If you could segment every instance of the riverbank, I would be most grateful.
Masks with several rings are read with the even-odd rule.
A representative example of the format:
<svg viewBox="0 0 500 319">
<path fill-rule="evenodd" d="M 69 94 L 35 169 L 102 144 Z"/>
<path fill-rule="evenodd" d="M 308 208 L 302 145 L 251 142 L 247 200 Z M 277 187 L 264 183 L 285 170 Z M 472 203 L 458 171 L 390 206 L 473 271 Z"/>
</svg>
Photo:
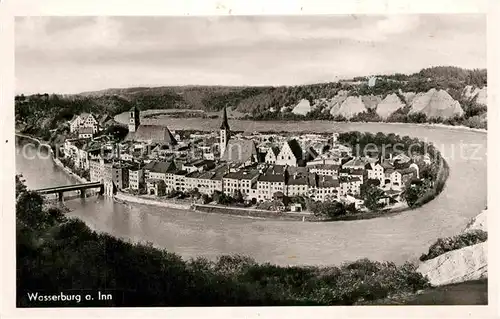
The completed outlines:
<svg viewBox="0 0 500 319">
<path fill-rule="evenodd" d="M 112 197 L 118 201 L 127 202 L 139 204 L 156 206 L 161 207 L 177 209 L 184 210 L 191 210 L 191 204 L 186 204 L 174 203 L 170 201 L 155 199 L 150 199 L 128 194 L 122 192 L 118 192 Z"/>
<path fill-rule="evenodd" d="M 72 177 L 79 181 L 81 183 L 86 183 L 91 182 L 86 179 L 76 174 L 70 169 L 63 164 L 59 159 L 54 157 L 54 153 L 51 147 L 50 146 L 49 142 L 41 140 L 39 138 L 24 134 L 16 132 L 15 136 L 23 138 L 32 140 L 36 142 L 41 145 L 48 145 L 47 150 L 48 148 L 50 155 L 51 153 L 51 158 L 54 164 L 57 166 L 67 174 Z"/>
</svg>

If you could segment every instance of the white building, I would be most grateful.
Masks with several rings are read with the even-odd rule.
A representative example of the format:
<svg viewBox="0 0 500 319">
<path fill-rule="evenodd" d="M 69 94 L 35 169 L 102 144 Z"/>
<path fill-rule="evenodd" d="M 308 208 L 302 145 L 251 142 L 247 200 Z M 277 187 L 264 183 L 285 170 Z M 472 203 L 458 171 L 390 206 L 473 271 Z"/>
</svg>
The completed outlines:
<svg viewBox="0 0 500 319">
<path fill-rule="evenodd" d="M 293 139 L 285 142 L 278 155 L 276 160 L 276 164 L 279 165 L 298 166 L 303 158 L 303 152 L 301 147 L 297 140 Z"/>
<path fill-rule="evenodd" d="M 93 134 L 97 133 L 99 126 L 99 124 L 96 119 L 92 114 L 87 113 L 83 113 L 79 115 L 78 115 L 71 120 L 70 123 L 70 132 L 72 133 L 77 132 L 81 129 L 86 128 L 91 128 L 92 130 L 92 134 Z"/>
</svg>

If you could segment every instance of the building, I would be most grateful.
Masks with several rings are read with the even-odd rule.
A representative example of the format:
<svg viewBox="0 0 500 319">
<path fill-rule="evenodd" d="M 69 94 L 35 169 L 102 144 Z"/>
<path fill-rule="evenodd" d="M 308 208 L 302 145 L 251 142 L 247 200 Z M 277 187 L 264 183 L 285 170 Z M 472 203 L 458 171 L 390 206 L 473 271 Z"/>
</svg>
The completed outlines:
<svg viewBox="0 0 500 319">
<path fill-rule="evenodd" d="M 166 192 L 166 186 L 164 180 L 160 179 L 150 178 L 146 180 L 146 182 L 147 194 L 151 195 L 160 196 L 165 196 Z"/>
<path fill-rule="evenodd" d="M 302 149 L 299 143 L 294 139 L 285 142 L 278 155 L 276 160 L 276 164 L 278 165 L 299 166 L 302 162 L 303 158 L 303 154 Z"/>
<path fill-rule="evenodd" d="M 215 168 L 215 162 L 210 160 L 200 159 L 187 163 L 182 164 L 182 170 L 185 170 L 189 172 L 187 173 L 196 172 L 194 171 L 202 172 L 210 169 Z"/>
<path fill-rule="evenodd" d="M 367 178 L 370 179 L 375 179 L 380 181 L 380 185 L 384 185 L 384 167 L 379 163 L 370 163 L 366 165 L 367 171 Z"/>
<path fill-rule="evenodd" d="M 106 194 L 110 195 L 119 190 L 125 189 L 129 187 L 129 167 L 127 164 L 104 159 L 99 157 L 99 160 L 91 160 L 89 164 L 90 168 L 90 178 L 92 182 L 103 182 Z"/>
<path fill-rule="evenodd" d="M 340 181 L 332 176 L 328 176 L 324 175 L 322 176 L 314 175 L 309 179 L 314 182 L 311 184 L 310 191 L 310 195 L 311 199 L 318 201 L 327 201 L 338 200 L 340 197 Z"/>
<path fill-rule="evenodd" d="M 270 165 L 264 173 L 260 174 L 257 180 L 257 200 L 260 201 L 272 200 L 275 193 L 280 192 L 284 194 L 286 191 L 285 185 L 286 179 L 286 167 L 282 165 Z"/>
<path fill-rule="evenodd" d="M 230 128 L 228 123 L 226 107 L 224 107 L 223 112 L 223 117 L 222 122 L 220 128 L 220 133 L 219 148 L 221 160 L 225 155 L 226 153 L 226 148 L 229 142 L 230 136 Z"/>
<path fill-rule="evenodd" d="M 136 105 L 130 111 L 129 117 L 129 121 L 128 126 L 129 132 L 136 132 L 137 129 L 140 125 L 140 112 Z"/>
<path fill-rule="evenodd" d="M 266 153 L 265 158 L 264 160 L 266 164 L 276 164 L 276 161 L 280 151 L 278 147 L 272 146 L 273 147 L 269 147 Z"/>
<path fill-rule="evenodd" d="M 342 165 L 342 168 L 347 169 L 351 169 L 349 170 L 356 169 L 364 169 L 368 161 L 363 158 L 359 157 L 354 157 L 356 158 L 353 158 Z"/>
<path fill-rule="evenodd" d="M 286 185 L 286 190 L 285 194 L 290 197 L 299 196 L 305 196 L 309 194 L 309 173 L 305 172 L 296 171 L 289 173 Z"/>
<path fill-rule="evenodd" d="M 174 137 L 168 128 L 169 127 L 158 125 L 141 125 L 137 127 L 136 131 L 129 131 L 129 132 L 125 139 L 127 141 L 132 141 L 141 142 L 147 144 L 155 144 L 161 146 L 167 146 L 172 148 L 178 144 L 177 140 Z"/>
<path fill-rule="evenodd" d="M 141 165 L 135 165 L 131 167 L 130 167 L 128 171 L 129 177 L 129 188 L 134 190 L 138 190 L 142 188 L 140 187 L 145 183 L 143 166 L 142 168 Z"/>
<path fill-rule="evenodd" d="M 89 163 L 89 155 L 87 151 L 87 145 L 88 139 L 77 138 L 79 139 L 66 139 L 63 146 L 63 151 L 64 157 L 72 159 L 76 168 L 86 170 L 90 170 Z"/>
<path fill-rule="evenodd" d="M 323 175 L 330 176 L 338 176 L 340 167 L 339 165 L 331 164 L 317 164 L 313 165 L 308 165 L 309 172 L 314 173 L 321 176 Z"/>
<path fill-rule="evenodd" d="M 244 199 L 250 200 L 253 198 L 257 199 L 257 190 L 256 183 L 259 176 L 259 171 L 255 169 L 251 169 L 247 170 L 240 170 L 227 173 L 223 178 L 223 189 L 225 194 L 232 196 L 238 191 L 240 191 Z"/>
<path fill-rule="evenodd" d="M 136 106 L 130 110 L 129 117 L 129 121 L 128 125 L 129 131 L 124 141 L 133 141 L 140 142 L 148 144 L 156 144 L 162 146 L 167 146 L 172 148 L 178 144 L 177 140 L 175 138 L 168 128 L 169 127 L 158 125 L 140 125 L 140 112 Z"/>
<path fill-rule="evenodd" d="M 94 136 L 92 135 L 96 132 L 94 132 L 94 128 L 92 127 L 81 127 L 79 128 L 78 129 L 78 137 L 82 139 L 90 139 Z"/>
<path fill-rule="evenodd" d="M 94 134 L 98 132 L 99 125 L 96 119 L 92 114 L 86 113 L 80 113 L 82 114 L 76 116 L 71 120 L 69 125 L 71 134 L 72 133 L 77 133 L 80 129 L 85 128 L 90 128 L 92 129 L 92 133 Z"/>
<path fill-rule="evenodd" d="M 258 155 L 257 150 L 255 144 L 253 140 L 241 139 L 231 139 L 228 143 L 225 150 L 221 160 L 229 163 L 233 163 L 242 164 L 246 166 L 253 164 L 258 162 Z"/>
</svg>

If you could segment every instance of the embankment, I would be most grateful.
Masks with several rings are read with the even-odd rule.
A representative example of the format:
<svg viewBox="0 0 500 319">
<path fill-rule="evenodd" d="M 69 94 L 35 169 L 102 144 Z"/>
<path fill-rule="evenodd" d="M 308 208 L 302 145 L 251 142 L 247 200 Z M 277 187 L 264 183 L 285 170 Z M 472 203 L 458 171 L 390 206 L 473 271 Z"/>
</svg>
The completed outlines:
<svg viewBox="0 0 500 319">
<path fill-rule="evenodd" d="M 186 210 L 190 209 L 190 205 L 186 204 L 176 203 L 168 201 L 163 201 L 156 199 L 150 199 L 132 195 L 130 195 L 120 192 L 114 195 L 114 199 L 121 201 L 147 205 L 152 205 L 154 206 Z"/>
<path fill-rule="evenodd" d="M 215 213 L 232 215 L 243 216 L 251 218 L 271 219 L 282 220 L 307 221 L 315 220 L 314 215 L 310 214 L 302 213 L 284 212 L 280 212 L 265 210 L 243 208 L 233 207 L 229 207 L 210 205 L 206 205 L 194 204 L 194 210 L 206 213 Z"/>
</svg>

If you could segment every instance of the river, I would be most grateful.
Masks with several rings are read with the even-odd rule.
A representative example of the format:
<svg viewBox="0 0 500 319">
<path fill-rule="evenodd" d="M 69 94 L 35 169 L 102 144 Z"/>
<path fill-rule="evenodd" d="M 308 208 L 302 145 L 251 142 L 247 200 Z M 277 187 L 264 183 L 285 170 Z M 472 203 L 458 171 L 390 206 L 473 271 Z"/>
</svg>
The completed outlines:
<svg viewBox="0 0 500 319">
<path fill-rule="evenodd" d="M 156 246 L 175 252 L 186 258 L 200 256 L 212 259 L 221 254 L 241 254 L 250 256 L 260 262 L 269 262 L 282 265 L 313 264 L 337 264 L 365 257 L 375 260 L 400 263 L 418 258 L 436 238 L 454 235 L 463 229 L 469 220 L 485 208 L 487 196 L 487 162 L 486 157 L 487 137 L 485 133 L 464 130 L 401 124 L 369 123 L 334 123 L 322 121 L 300 123 L 231 121 L 231 129 L 274 130 L 285 131 L 312 130 L 324 132 L 355 130 L 375 132 L 394 133 L 428 140 L 440 148 L 450 167 L 450 176 L 442 193 L 434 200 L 420 208 L 393 216 L 367 220 L 324 223 L 255 220 L 225 215 L 207 214 L 144 205 L 116 203 L 109 199 L 95 197 L 68 201 L 66 205 L 72 209 L 70 215 L 82 219 L 93 229 L 135 242 L 149 242 Z M 30 188 L 50 186 L 74 182 L 48 159 L 32 160 L 25 158 L 20 151 L 21 144 L 16 144 L 16 171 L 22 172 Z M 195 119 L 167 119 L 165 123 L 172 130 L 181 129 L 216 129 L 218 120 Z M 460 154 L 460 143 L 467 144 L 462 157 Z"/>
</svg>

